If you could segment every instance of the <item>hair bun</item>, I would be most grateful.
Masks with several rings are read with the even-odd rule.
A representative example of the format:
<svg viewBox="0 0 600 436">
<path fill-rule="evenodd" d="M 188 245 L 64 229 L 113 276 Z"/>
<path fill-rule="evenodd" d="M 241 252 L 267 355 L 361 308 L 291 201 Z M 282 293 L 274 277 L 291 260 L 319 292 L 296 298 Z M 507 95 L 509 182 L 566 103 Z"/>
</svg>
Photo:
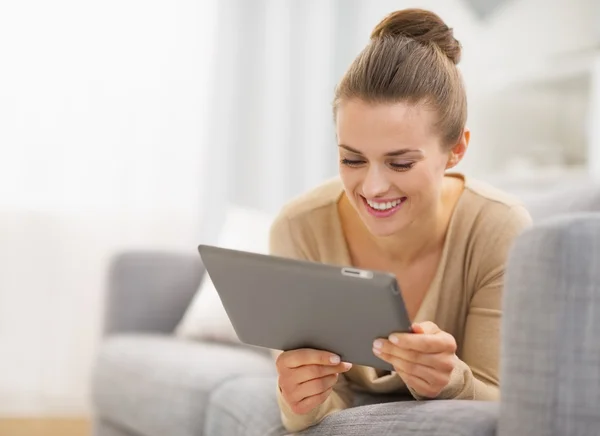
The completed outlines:
<svg viewBox="0 0 600 436">
<path fill-rule="evenodd" d="M 453 32 L 438 15 L 430 11 L 419 9 L 405 9 L 391 13 L 380 22 L 374 29 L 371 34 L 371 39 L 383 38 L 387 36 L 394 37 L 404 36 L 426 45 L 431 44 L 437 45 L 448 58 L 455 64 L 459 63 L 461 55 L 461 44 L 453 37 Z"/>
</svg>

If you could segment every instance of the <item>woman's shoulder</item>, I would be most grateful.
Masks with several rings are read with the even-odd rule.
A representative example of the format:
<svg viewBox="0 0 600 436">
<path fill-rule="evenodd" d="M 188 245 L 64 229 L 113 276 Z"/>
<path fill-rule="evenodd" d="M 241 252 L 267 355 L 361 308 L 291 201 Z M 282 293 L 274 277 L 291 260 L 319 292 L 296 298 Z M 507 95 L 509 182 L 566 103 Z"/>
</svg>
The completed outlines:
<svg viewBox="0 0 600 436">
<path fill-rule="evenodd" d="M 530 214 L 521 199 L 514 195 L 500 189 L 484 181 L 472 178 L 465 178 L 465 191 L 463 197 L 463 207 L 469 214 L 478 218 L 474 224 L 487 227 L 506 226 L 526 227 L 530 225 L 532 221 Z"/>
<path fill-rule="evenodd" d="M 517 197 L 480 180 L 466 178 L 464 190 L 453 220 L 453 244 L 454 248 L 471 254 L 463 259 L 474 259 L 483 269 L 487 265 L 492 268 L 504 263 L 511 248 L 516 238 L 532 224 L 532 219 L 523 202 Z"/>
<path fill-rule="evenodd" d="M 469 289 L 475 290 L 500 275 L 504 269 L 511 249 L 515 241 L 532 223 L 531 217 L 523 203 L 519 198 L 480 180 L 465 179 L 465 188 L 453 219 L 450 249 L 454 251 L 448 258 L 450 262 L 454 262 L 457 269 L 467 268 L 467 276 L 472 284 Z"/>
<path fill-rule="evenodd" d="M 293 198 L 282 207 L 272 224 L 270 232 L 270 245 L 272 253 L 287 256 L 315 260 L 319 259 L 320 246 L 326 239 L 321 236 L 331 234 L 337 222 L 337 203 L 343 191 L 343 185 L 338 178 L 328 180 Z"/>
</svg>

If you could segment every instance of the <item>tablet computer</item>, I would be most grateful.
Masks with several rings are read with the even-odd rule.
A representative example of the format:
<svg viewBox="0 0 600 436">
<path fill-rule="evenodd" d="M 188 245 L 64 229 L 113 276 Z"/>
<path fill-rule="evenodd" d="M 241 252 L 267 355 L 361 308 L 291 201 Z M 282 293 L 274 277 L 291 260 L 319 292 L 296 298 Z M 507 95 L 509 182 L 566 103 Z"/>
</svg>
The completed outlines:
<svg viewBox="0 0 600 436">
<path fill-rule="evenodd" d="M 250 345 L 284 351 L 302 348 L 325 350 L 339 355 L 343 361 L 390 371 L 394 368 L 373 354 L 372 345 L 376 338 L 385 338 L 394 332 L 411 332 L 411 324 L 395 276 L 389 273 L 297 260 L 206 245 L 200 245 L 198 249 L 205 267 L 221 299 L 224 308 L 240 341 Z"/>
</svg>

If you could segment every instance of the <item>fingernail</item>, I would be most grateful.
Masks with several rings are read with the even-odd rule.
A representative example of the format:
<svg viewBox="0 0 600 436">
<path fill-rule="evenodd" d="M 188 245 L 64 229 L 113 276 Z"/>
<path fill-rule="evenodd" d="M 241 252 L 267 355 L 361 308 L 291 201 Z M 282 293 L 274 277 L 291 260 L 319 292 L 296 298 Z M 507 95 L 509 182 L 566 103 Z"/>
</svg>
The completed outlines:
<svg viewBox="0 0 600 436">
<path fill-rule="evenodd" d="M 343 365 L 346 370 L 350 369 L 352 366 L 352 364 L 347 362 L 344 362 Z"/>
<path fill-rule="evenodd" d="M 389 337 L 389 340 L 394 344 L 398 344 L 399 342 L 399 340 L 397 336 L 392 335 L 392 336 Z"/>
<path fill-rule="evenodd" d="M 381 350 L 376 348 L 374 348 L 373 351 L 375 354 L 379 355 L 381 354 Z"/>
<path fill-rule="evenodd" d="M 333 364 L 339 364 L 341 360 L 339 356 L 331 356 L 330 358 L 330 362 Z"/>
<path fill-rule="evenodd" d="M 375 340 L 373 344 L 373 347 L 377 349 L 381 348 L 383 344 L 381 340 Z"/>
</svg>

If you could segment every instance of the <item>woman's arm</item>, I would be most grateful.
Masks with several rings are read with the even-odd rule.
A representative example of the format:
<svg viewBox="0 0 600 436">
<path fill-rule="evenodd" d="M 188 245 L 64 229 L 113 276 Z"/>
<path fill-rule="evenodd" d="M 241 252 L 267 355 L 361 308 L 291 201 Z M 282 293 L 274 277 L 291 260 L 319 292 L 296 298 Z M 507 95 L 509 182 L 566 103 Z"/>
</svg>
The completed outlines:
<svg viewBox="0 0 600 436">
<path fill-rule="evenodd" d="M 531 224 L 530 214 L 522 207 L 516 206 L 510 209 L 505 220 L 494 226 L 495 235 L 489 239 L 478 260 L 480 263 L 478 267 L 483 273 L 477 275 L 476 289 L 471 300 L 461 349 L 448 384 L 436 398 L 445 399 L 497 400 L 499 396 L 499 374 L 502 302 L 505 269 L 508 255 L 518 235 Z M 413 391 L 413 396 L 418 399 L 425 399 Z"/>
<path fill-rule="evenodd" d="M 319 406 L 304 414 L 296 413 L 284 399 L 279 386 L 276 387 L 277 399 L 281 413 L 282 422 L 287 431 L 298 432 L 317 424 L 327 416 L 335 412 L 349 407 L 352 403 L 352 394 L 348 387 L 344 374 L 339 374 L 338 380 L 328 398 Z M 296 259 L 318 261 L 314 256 L 310 256 L 310 248 L 306 240 L 293 229 L 292 224 L 285 215 L 281 215 L 274 222 L 270 230 L 269 251 L 272 255 Z M 282 351 L 274 351 L 272 356 L 276 359 Z"/>
</svg>

